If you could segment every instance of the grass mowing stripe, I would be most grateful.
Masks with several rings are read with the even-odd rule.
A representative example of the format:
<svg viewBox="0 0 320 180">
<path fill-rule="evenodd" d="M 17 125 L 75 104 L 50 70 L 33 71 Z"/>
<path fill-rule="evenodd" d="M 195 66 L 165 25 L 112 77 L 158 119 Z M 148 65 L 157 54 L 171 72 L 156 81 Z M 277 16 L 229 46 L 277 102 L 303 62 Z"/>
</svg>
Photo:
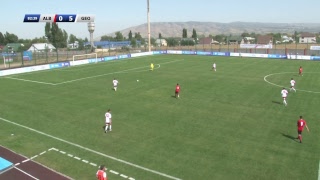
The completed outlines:
<svg viewBox="0 0 320 180">
<path fill-rule="evenodd" d="M 55 85 L 59 85 L 63 84 L 70 83 L 83 80 L 89 79 L 93 78 L 100 77 L 112 74 L 120 73 L 129 71 L 139 69 L 145 68 L 150 66 L 143 66 L 141 67 L 133 68 L 125 70 L 114 72 L 103 74 L 92 76 L 81 78 L 68 81 L 65 81 L 60 83 L 56 83 Z M 167 62 L 165 63 L 161 63 L 162 64 L 175 63 L 173 62 L 183 61 L 181 60 L 176 60 L 174 61 Z M 160 68 L 160 63 L 159 65 Z"/>
<path fill-rule="evenodd" d="M 66 140 L 53 136 L 40 131 L 34 129 L 17 123 L 11 121 L 0 117 L 0 120 L 7 122 L 29 130 L 45 136 L 52 138 L 70 145 L 75 146 L 81 149 L 86 150 L 88 151 L 108 158 L 125 164 L 141 169 L 152 173 L 157 174 L 161 176 L 166 177 L 170 179 L 177 180 L 181 180 L 181 179 L 157 171 L 140 166 L 121 159 L 116 158 L 112 156 L 107 155 L 97 151 L 90 149 L 75 143 L 70 142 Z"/>
</svg>

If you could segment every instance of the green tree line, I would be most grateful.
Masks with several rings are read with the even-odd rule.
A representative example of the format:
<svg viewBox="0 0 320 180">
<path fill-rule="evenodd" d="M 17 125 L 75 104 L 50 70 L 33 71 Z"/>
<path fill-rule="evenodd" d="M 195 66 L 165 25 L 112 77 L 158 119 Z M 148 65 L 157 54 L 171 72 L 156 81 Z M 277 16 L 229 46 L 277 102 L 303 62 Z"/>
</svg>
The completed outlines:
<svg viewBox="0 0 320 180">
<path fill-rule="evenodd" d="M 54 23 L 46 23 L 44 28 L 45 34 L 45 36 L 33 38 L 34 39 L 24 39 L 20 38 L 15 34 L 7 32 L 4 33 L 0 32 L 0 45 L 5 45 L 9 43 L 19 43 L 24 44 L 24 47 L 21 47 L 22 50 L 25 50 L 29 48 L 32 44 L 37 43 L 50 43 L 57 48 L 67 48 L 67 45 L 70 44 L 74 43 L 77 41 L 79 44 L 79 50 L 83 49 L 84 48 L 83 44 L 89 40 L 87 38 L 81 39 L 83 38 L 79 38 L 72 34 L 68 35 L 68 33 L 64 30 L 60 28 L 59 28 L 58 24 Z"/>
</svg>

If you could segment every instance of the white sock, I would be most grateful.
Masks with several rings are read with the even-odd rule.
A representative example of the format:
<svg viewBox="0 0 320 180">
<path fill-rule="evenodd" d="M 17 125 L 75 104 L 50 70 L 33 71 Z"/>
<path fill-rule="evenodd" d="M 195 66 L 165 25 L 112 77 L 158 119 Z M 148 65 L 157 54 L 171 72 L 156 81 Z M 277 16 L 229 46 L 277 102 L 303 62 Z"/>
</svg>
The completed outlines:
<svg viewBox="0 0 320 180">
<path fill-rule="evenodd" d="M 111 131 L 112 129 L 112 125 L 110 123 L 109 127 L 110 126 L 109 130 Z"/>
<path fill-rule="evenodd" d="M 284 101 L 283 101 L 286 106 L 287 104 L 286 100 L 285 99 Z"/>
<path fill-rule="evenodd" d="M 108 129 L 108 125 L 105 126 L 105 131 L 109 130 Z"/>
</svg>

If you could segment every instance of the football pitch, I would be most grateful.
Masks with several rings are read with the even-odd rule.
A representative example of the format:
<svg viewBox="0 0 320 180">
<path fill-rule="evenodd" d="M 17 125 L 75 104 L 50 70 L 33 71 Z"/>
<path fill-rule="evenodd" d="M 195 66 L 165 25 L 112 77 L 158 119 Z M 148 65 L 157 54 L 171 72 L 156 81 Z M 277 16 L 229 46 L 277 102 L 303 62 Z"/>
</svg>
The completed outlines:
<svg viewBox="0 0 320 180">
<path fill-rule="evenodd" d="M 314 180 L 319 179 L 320 123 L 320 62 L 291 60 L 278 60 L 247 58 L 182 55 L 156 55 L 43 71 L 9 76 L 0 78 L 0 110 L 0 144 L 29 158 L 38 155 L 34 160 L 74 179 L 95 179 L 95 174 L 100 164 L 106 165 L 109 179 L 163 180 L 195 180 L 229 179 L 262 180 L 299 180 L 303 179 Z M 301 114 L 306 121 L 311 132 L 303 131 L 303 143 L 298 143 L 296 122 Z M 287 100 L 288 106 L 282 105 L 281 87 L 289 88 L 291 78 L 295 79 L 297 92 L 289 92 Z M 112 112 L 112 131 L 107 133 L 103 132 L 104 114 L 110 108 Z M 180 99 L 173 97 L 176 83 L 181 85 Z M 115 77 L 120 83 L 116 92 L 112 90 L 112 81 Z M 298 76 L 298 69 L 301 65 L 304 70 L 303 76 Z M 211 71 L 214 61 L 217 65 L 217 72 Z M 154 63 L 155 69 L 150 72 L 150 63 Z M 49 149 L 48 153 L 38 154 Z"/>
</svg>

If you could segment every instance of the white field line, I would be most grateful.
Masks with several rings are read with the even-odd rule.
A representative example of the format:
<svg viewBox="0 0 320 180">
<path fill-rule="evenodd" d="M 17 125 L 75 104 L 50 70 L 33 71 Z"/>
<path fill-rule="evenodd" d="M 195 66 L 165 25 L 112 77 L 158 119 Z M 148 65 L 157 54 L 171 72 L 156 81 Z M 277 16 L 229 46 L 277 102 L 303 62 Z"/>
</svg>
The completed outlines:
<svg viewBox="0 0 320 180">
<path fill-rule="evenodd" d="M 285 74 L 290 74 L 288 73 L 296 74 L 296 72 L 279 72 L 281 73 L 277 73 L 269 74 L 265 76 L 264 77 L 264 81 L 272 85 L 279 87 L 284 87 L 286 86 L 282 86 L 271 82 L 267 80 L 267 77 L 274 76 L 272 75 Z M 320 93 L 319 91 L 312 91 L 300 89 L 295 89 L 298 91 L 306 92 L 311 93 L 316 93 L 316 94 Z M 318 72 L 306 72 L 309 73 L 320 73 Z M 304 74 L 306 74 L 305 72 Z"/>
<path fill-rule="evenodd" d="M 182 179 L 173 176 L 150 169 L 124 160 L 108 155 L 102 153 L 91 149 L 80 145 L 51 135 L 37 130 L 23 125 L 17 123 L 0 117 L 0 120 L 29 130 L 34 132 L 59 141 L 76 147 L 90 152 L 119 162 L 136 168 L 152 173 L 165 177 L 169 179 L 177 180 L 181 180 Z M 52 148 L 48 150 L 50 151 L 51 149 L 54 150 L 56 149 L 54 148 Z"/>
<path fill-rule="evenodd" d="M 66 68 L 62 68 L 54 69 L 52 70 L 63 71 L 67 72 L 70 71 L 70 72 L 77 71 L 81 71 L 86 70 L 92 68 L 96 68 L 91 66 L 92 65 L 96 65 L 96 63 L 91 63 L 89 64 L 85 64 L 74 66 L 70 66 Z M 111 60 L 104 62 L 98 62 L 101 63 L 105 63 L 103 64 L 99 64 L 99 67 L 108 66 L 111 62 L 112 64 L 115 63 L 126 63 L 131 60 L 133 59 L 140 58 L 142 57 L 140 56 L 138 57 L 133 57 L 128 59 L 118 60 Z M 160 59 L 155 59 L 158 60 L 168 60 L 172 58 L 162 58 Z"/>
<path fill-rule="evenodd" d="M 83 80 L 94 78 L 100 77 L 112 74 L 121 73 L 128 71 L 139 69 L 145 68 L 150 66 L 144 66 L 142 67 L 132 68 L 130 69 L 114 72 L 103 74 L 92 76 L 90 76 L 82 78 L 72 80 L 68 81 L 65 81 L 60 83 L 56 83 L 55 85 L 59 85 L 63 84 L 70 83 Z M 161 64 L 167 64 L 176 62 L 181 61 L 183 60 L 176 60 L 174 61 L 173 61 L 162 63 Z M 159 67 L 160 67 L 160 63 L 159 65 L 158 63 Z"/>
<path fill-rule="evenodd" d="M 35 177 L 20 169 L 16 167 L 13 167 L 23 173 L 36 180 L 40 180 L 39 179 Z"/>
<path fill-rule="evenodd" d="M 319 163 L 318 176 L 318 180 L 320 180 L 320 161 L 319 159 Z"/>
<path fill-rule="evenodd" d="M 119 73 L 130 73 L 132 72 L 127 72 L 125 71 L 137 70 L 135 69 L 140 69 L 148 67 L 149 66 L 143 66 L 145 67 L 141 67 L 129 69 L 115 72 L 104 74 L 93 76 L 86 77 L 73 80 L 61 82 L 62 83 L 52 83 L 37 81 L 25 79 L 12 77 L 13 76 L 7 76 L 3 78 L 5 78 L 17 80 L 28 82 L 31 82 L 40 84 L 55 85 L 59 85 L 63 84 L 70 83 L 77 81 L 88 79 L 104 76 Z M 164 63 L 160 63 L 162 64 L 166 64 L 175 62 L 179 61 L 183 61 L 181 60 L 177 60 L 168 62 Z M 30 73 L 26 73 L 24 74 L 39 73 L 37 72 L 32 72 Z M 141 71 L 137 71 L 140 72 L 146 71 L 148 70 L 143 70 Z M 160 69 L 160 64 L 157 64 L 159 67 Z M 57 69 L 52 69 L 55 70 Z M 77 67 L 76 65 L 75 67 Z M 156 67 L 155 69 L 157 69 Z"/>
<path fill-rule="evenodd" d="M 18 80 L 28 82 L 30 82 L 42 84 L 53 85 L 57 85 L 53 83 L 52 83 L 37 81 L 36 81 L 24 79 L 11 77 L 5 77 L 3 78 Z"/>
</svg>

